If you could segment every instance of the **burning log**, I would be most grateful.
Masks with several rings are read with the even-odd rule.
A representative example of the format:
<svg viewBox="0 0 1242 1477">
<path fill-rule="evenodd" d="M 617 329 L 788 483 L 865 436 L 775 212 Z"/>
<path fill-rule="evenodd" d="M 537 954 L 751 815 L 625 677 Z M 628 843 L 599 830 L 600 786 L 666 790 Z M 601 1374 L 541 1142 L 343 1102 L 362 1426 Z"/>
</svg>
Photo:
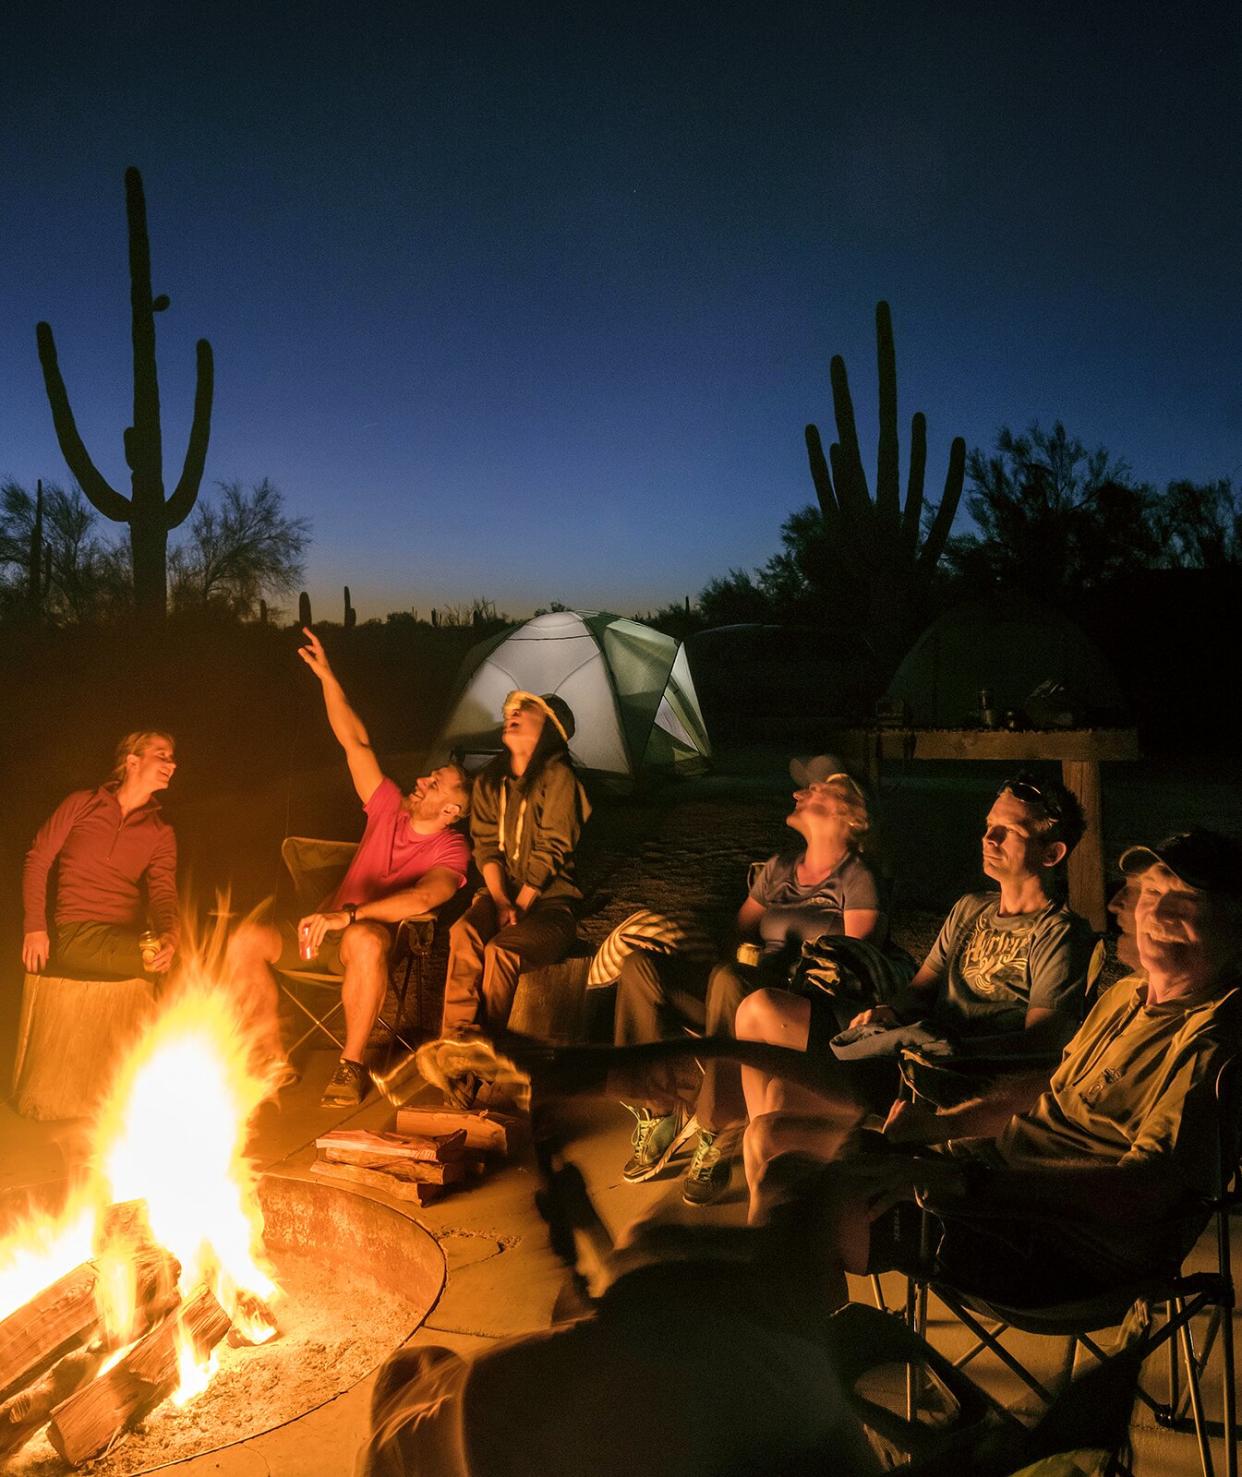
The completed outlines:
<svg viewBox="0 0 1242 1477">
<path fill-rule="evenodd" d="M 5 1399 L 37 1378 L 64 1355 L 88 1342 L 94 1337 L 99 1322 L 96 1298 L 98 1270 L 93 1262 L 85 1262 L 49 1285 L 0 1323 L 0 1399 Z"/>
<path fill-rule="evenodd" d="M 466 1149 L 506 1155 L 508 1147 L 507 1134 L 504 1122 L 493 1116 L 486 1110 L 464 1110 L 441 1108 L 401 1107 L 396 1114 L 396 1131 L 399 1135 L 422 1136 L 437 1136 L 464 1130 Z"/>
<path fill-rule="evenodd" d="M 312 1174 L 333 1180 L 360 1184 L 384 1191 L 401 1200 L 411 1201 L 423 1206 L 431 1203 L 443 1193 L 443 1186 L 426 1182 L 403 1179 L 356 1164 L 334 1163 L 317 1159 L 310 1167 Z"/>
<path fill-rule="evenodd" d="M 0 1405 L 0 1456 L 19 1449 L 49 1420 L 53 1410 L 95 1375 L 103 1360 L 102 1350 L 78 1350 L 65 1356 L 39 1380 Z"/>
<path fill-rule="evenodd" d="M 56 1407 L 47 1431 L 52 1446 L 63 1459 L 76 1468 L 108 1449 L 129 1429 L 153 1411 L 175 1390 L 179 1379 L 176 1325 L 180 1322 L 201 1359 L 227 1334 L 231 1320 L 208 1289 L 203 1288 L 186 1304 L 181 1314 L 172 1316 L 137 1342 L 111 1369 Z"/>
</svg>

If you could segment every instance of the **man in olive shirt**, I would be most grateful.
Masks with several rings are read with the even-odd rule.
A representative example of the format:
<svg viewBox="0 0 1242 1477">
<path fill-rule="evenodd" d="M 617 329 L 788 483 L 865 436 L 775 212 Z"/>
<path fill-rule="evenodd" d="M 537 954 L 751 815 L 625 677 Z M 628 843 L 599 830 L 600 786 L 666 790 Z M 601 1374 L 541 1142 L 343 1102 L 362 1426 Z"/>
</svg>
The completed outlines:
<svg viewBox="0 0 1242 1477">
<path fill-rule="evenodd" d="M 1173 1270 L 1194 1242 L 1203 1221 L 1192 1207 L 1215 1189 L 1219 1069 L 1242 1049 L 1242 844 L 1215 833 L 1195 829 L 1169 838 L 1154 848 L 1130 848 L 1120 865 L 1136 886 L 1135 929 L 1142 970 L 1108 989 L 1069 1044 L 1048 1089 L 1033 1108 L 996 1129 L 997 1104 L 982 1101 L 939 1116 L 954 1136 L 929 1156 L 863 1153 L 832 1167 L 824 1182 L 831 1243 L 842 1271 L 914 1266 L 918 1229 L 908 1203 L 917 1195 L 940 1223 L 936 1264 L 941 1274 L 967 1290 L 1032 1306 L 1084 1297 L 1136 1277 Z M 779 1197 L 773 1166 L 783 1151 L 815 1152 L 809 1135 L 785 1134 L 774 1115 L 751 1126 L 766 1142 L 757 1163 L 765 1172 L 752 1182 L 752 1214 L 761 1219 Z M 893 1140 L 926 1137 L 909 1131 L 910 1108 L 897 1107 L 885 1130 Z M 1219 1125 L 1236 1145 L 1239 1124 Z"/>
</svg>

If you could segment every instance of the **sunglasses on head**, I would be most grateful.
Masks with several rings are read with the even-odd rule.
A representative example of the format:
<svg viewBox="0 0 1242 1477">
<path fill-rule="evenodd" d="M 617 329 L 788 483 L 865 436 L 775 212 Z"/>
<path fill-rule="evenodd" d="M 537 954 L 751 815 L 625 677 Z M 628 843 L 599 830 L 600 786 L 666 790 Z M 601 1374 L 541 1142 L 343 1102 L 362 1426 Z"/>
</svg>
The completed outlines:
<svg viewBox="0 0 1242 1477">
<path fill-rule="evenodd" d="M 1018 778 L 1003 784 L 997 795 L 1009 793 L 1024 803 L 1037 805 L 1043 808 L 1051 818 L 1060 818 L 1063 812 L 1060 798 L 1054 790 L 1046 792 L 1030 779 Z"/>
</svg>

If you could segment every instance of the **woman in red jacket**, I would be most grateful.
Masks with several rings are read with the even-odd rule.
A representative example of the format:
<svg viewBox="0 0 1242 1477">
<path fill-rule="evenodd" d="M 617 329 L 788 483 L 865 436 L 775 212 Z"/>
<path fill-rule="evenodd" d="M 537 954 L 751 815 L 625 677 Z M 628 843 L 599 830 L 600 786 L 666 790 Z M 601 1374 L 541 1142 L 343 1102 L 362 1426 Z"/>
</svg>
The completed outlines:
<svg viewBox="0 0 1242 1477">
<path fill-rule="evenodd" d="M 26 857 L 23 875 L 24 932 L 22 958 L 27 972 L 40 973 L 52 958 L 56 968 L 73 974 L 130 977 L 169 970 L 179 937 L 176 885 L 176 842 L 173 828 L 163 820 L 154 794 L 168 787 L 176 768 L 174 739 L 164 731 L 146 730 L 129 734 L 119 743 L 112 779 L 97 788 L 70 793 L 39 830 Z M 144 964 L 138 936 L 149 929 L 159 936 L 158 952 Z M 48 876 L 54 861 L 59 867 L 52 929 L 48 921 Z"/>
</svg>

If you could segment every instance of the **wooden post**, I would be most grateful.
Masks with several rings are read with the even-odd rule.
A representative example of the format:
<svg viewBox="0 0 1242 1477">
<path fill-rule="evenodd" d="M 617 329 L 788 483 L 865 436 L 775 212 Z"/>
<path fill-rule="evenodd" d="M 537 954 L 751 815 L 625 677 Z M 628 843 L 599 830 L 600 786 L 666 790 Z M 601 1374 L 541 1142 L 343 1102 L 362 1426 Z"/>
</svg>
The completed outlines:
<svg viewBox="0 0 1242 1477">
<path fill-rule="evenodd" d="M 1107 923 L 1105 899 L 1101 796 L 1099 762 L 1093 759 L 1079 760 L 1062 760 L 1062 777 L 1065 784 L 1077 797 L 1082 807 L 1086 824 L 1083 836 L 1068 859 L 1069 902 L 1072 908 L 1087 919 L 1097 932 L 1104 933 Z"/>
</svg>

